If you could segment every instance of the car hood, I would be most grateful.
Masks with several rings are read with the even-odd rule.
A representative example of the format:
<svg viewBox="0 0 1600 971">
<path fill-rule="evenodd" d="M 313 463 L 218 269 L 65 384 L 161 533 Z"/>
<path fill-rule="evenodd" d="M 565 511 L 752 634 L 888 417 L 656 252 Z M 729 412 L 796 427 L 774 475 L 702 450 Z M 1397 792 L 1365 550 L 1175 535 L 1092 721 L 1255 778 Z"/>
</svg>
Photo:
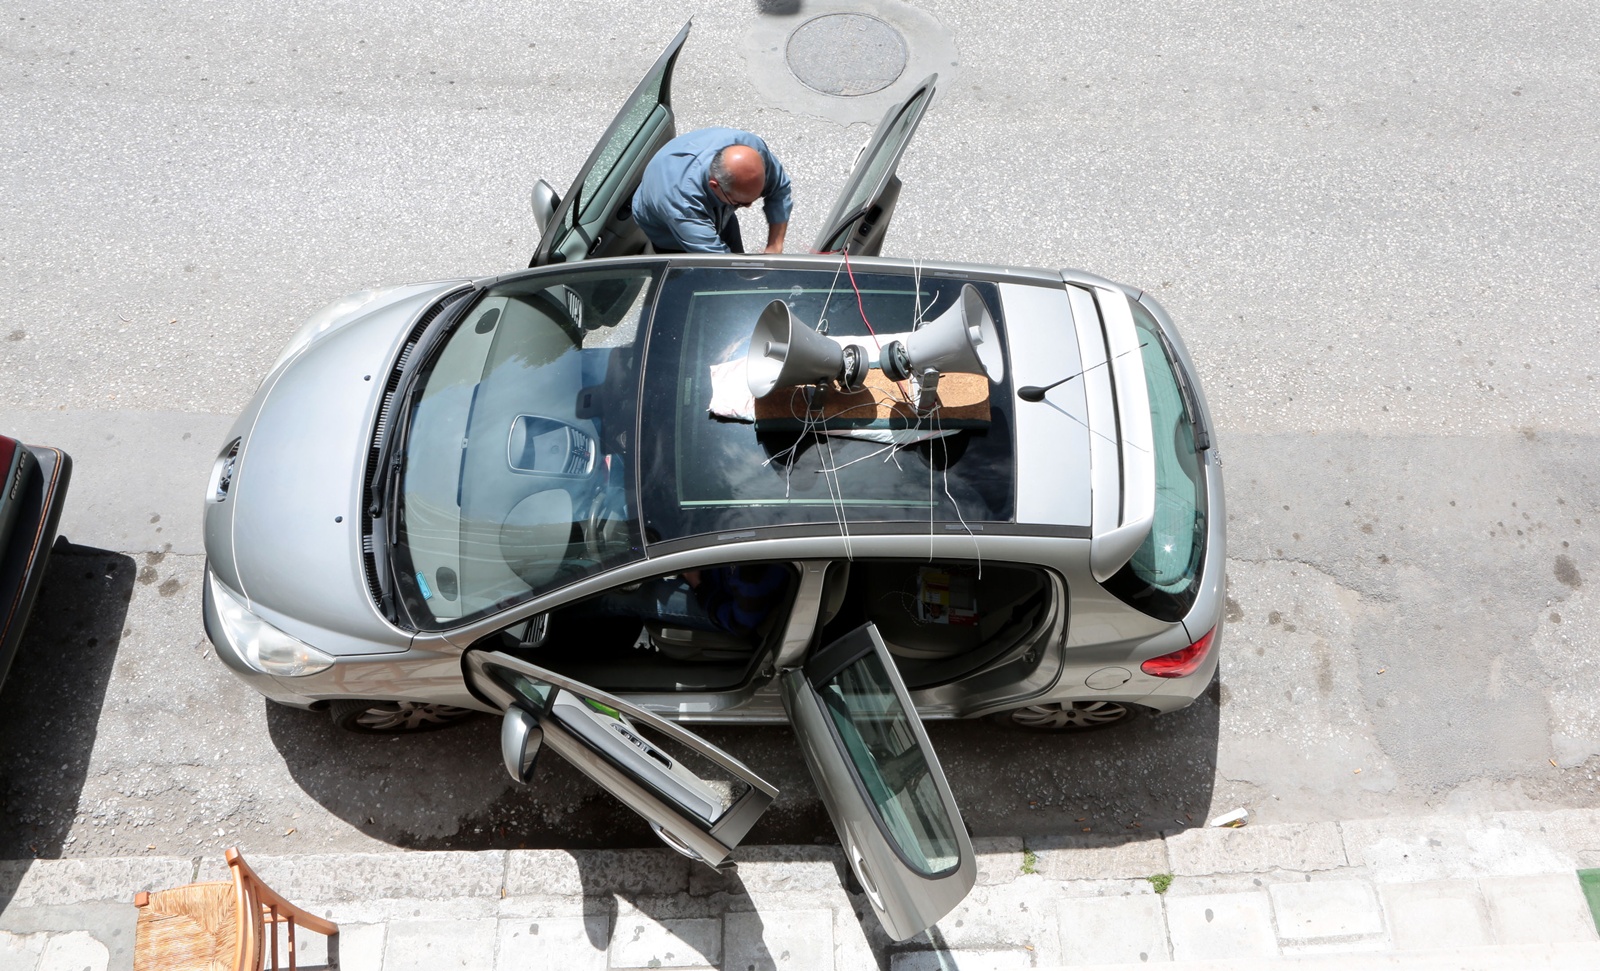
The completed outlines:
<svg viewBox="0 0 1600 971">
<path fill-rule="evenodd" d="M 405 649 L 410 637 L 380 617 L 369 590 L 361 557 L 361 506 L 365 460 L 369 451 L 374 420 L 398 347 L 421 313 L 441 294 L 459 283 L 414 288 L 322 336 L 268 379 L 241 420 L 242 443 L 226 505 L 230 511 L 226 543 L 233 570 L 217 569 L 218 576 L 245 596 L 253 612 L 291 634 L 331 654 L 380 653 Z"/>
</svg>

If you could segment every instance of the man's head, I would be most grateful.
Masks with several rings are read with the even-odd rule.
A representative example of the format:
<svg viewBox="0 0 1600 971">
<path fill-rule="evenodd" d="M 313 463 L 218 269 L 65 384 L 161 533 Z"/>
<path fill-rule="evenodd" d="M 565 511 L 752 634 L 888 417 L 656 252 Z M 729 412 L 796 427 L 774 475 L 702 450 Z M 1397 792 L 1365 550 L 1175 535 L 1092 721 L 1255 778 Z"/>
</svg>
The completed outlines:
<svg viewBox="0 0 1600 971">
<path fill-rule="evenodd" d="M 719 150 L 713 157 L 710 167 L 708 181 L 713 192 L 726 203 L 741 208 L 749 206 L 764 193 L 765 165 L 759 152 L 745 145 L 735 144 Z"/>
</svg>

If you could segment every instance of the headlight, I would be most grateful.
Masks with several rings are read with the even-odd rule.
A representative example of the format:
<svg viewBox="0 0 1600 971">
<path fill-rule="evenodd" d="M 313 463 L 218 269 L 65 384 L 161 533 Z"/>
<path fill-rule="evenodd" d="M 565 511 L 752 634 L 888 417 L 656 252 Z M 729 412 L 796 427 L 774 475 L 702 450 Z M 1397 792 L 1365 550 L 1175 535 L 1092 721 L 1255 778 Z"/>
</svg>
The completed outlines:
<svg viewBox="0 0 1600 971">
<path fill-rule="evenodd" d="M 275 370 L 291 357 L 322 334 L 356 315 L 362 308 L 399 287 L 388 287 L 351 293 L 331 303 L 315 313 L 295 332 L 268 372 Z"/>
<path fill-rule="evenodd" d="M 266 674 L 287 677 L 307 676 L 324 671 L 335 663 L 333 658 L 270 625 L 252 613 L 226 588 L 212 579 L 215 605 L 227 636 L 250 666 Z"/>
</svg>

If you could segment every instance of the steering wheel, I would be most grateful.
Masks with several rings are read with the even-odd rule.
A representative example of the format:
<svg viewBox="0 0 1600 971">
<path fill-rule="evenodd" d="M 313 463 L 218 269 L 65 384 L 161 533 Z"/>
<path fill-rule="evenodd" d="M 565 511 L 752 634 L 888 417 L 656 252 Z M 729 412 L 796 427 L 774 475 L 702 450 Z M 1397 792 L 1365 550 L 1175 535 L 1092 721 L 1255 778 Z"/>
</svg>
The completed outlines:
<svg viewBox="0 0 1600 971">
<path fill-rule="evenodd" d="M 627 542 L 626 510 L 624 496 L 620 488 L 608 487 L 601 490 L 595 497 L 590 507 L 583 534 L 585 549 L 588 557 L 598 563 L 605 559 L 605 554 L 616 549 Z"/>
</svg>

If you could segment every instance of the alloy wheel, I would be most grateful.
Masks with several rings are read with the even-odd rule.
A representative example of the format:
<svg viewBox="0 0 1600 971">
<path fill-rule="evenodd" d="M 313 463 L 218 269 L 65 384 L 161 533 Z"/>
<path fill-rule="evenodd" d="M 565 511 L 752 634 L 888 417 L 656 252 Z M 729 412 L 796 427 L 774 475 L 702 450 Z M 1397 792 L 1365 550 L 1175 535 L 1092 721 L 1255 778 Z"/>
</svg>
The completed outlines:
<svg viewBox="0 0 1600 971">
<path fill-rule="evenodd" d="M 1126 705 L 1107 701 L 1073 701 L 1029 706 L 1008 712 L 1011 723 L 1019 727 L 1042 730 L 1072 731 L 1099 728 L 1126 720 L 1133 715 L 1133 709 Z"/>
<path fill-rule="evenodd" d="M 470 709 L 436 703 L 340 701 L 330 705 L 330 712 L 336 725 L 350 731 L 373 734 L 398 734 L 433 730 L 452 725 L 475 713 Z"/>
</svg>

